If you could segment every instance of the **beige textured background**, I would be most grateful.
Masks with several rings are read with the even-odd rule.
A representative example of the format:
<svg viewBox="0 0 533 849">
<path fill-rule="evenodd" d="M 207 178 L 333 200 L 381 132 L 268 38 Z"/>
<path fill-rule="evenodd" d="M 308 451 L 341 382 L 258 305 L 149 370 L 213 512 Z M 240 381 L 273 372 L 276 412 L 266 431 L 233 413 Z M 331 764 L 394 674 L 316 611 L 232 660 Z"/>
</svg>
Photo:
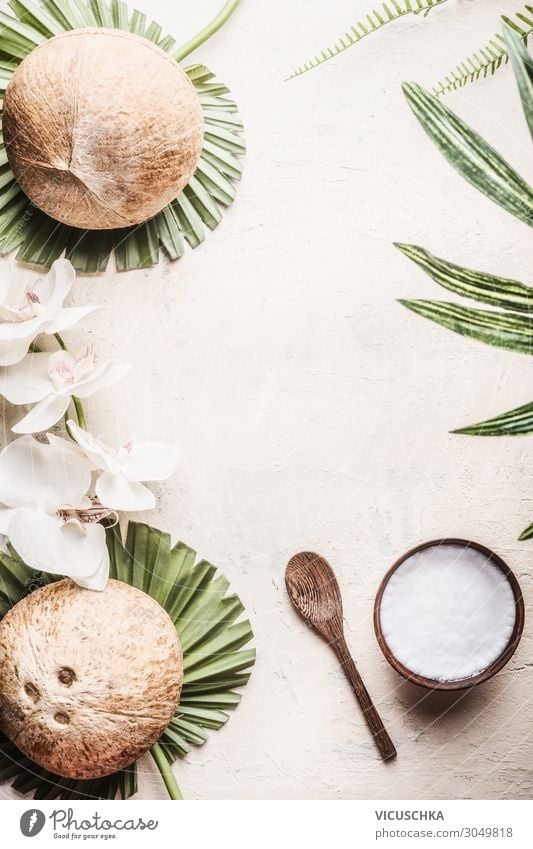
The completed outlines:
<svg viewBox="0 0 533 849">
<path fill-rule="evenodd" d="M 404 78 L 430 85 L 495 32 L 499 12 L 519 10 L 524 4 L 510 0 L 452 0 L 425 19 L 407 19 L 370 38 L 320 69 L 292 82 L 282 82 L 292 68 L 332 41 L 373 4 L 370 0 L 244 0 L 230 25 L 196 54 L 231 87 L 245 121 L 249 152 L 237 201 L 217 231 L 179 263 L 141 272 L 78 280 L 75 302 L 99 301 L 105 308 L 85 325 L 103 352 L 131 360 L 135 368 L 122 384 L 89 400 L 92 430 L 176 440 L 185 448 L 186 460 L 176 477 L 158 489 L 161 505 L 147 518 L 182 538 L 225 571 L 246 604 L 255 629 L 259 661 L 241 705 L 226 727 L 177 767 L 178 779 L 187 798 L 529 798 L 532 789 L 533 633 L 529 619 L 517 656 L 497 678 L 464 698 L 432 698 L 402 682 L 387 666 L 374 640 L 371 618 L 373 598 L 383 573 L 400 553 L 419 541 L 446 535 L 466 536 L 487 544 L 507 559 L 521 581 L 529 614 L 533 606 L 533 543 L 516 543 L 517 535 L 533 517 L 533 438 L 486 440 L 448 435 L 448 431 L 532 400 L 530 360 L 454 336 L 401 308 L 396 297 L 447 297 L 391 246 L 393 240 L 416 242 L 458 263 L 527 281 L 532 256 L 529 230 L 464 183 L 433 148 L 411 115 L 399 88 Z M 344 591 L 347 639 L 400 752 L 397 761 L 384 767 L 378 759 L 352 695 L 328 647 L 304 627 L 290 608 L 283 586 L 283 568 L 294 551 L 311 548 L 330 558 Z M 530 143 L 509 68 L 449 97 L 447 102 L 487 137 L 525 177 L 533 178 Z M 147 0 L 139 4 L 182 41 L 212 16 L 221 0 Z M 148 760 L 140 796 L 163 797 L 160 784 Z M 80 328 L 67 334 L 72 341 L 84 338 Z"/>
</svg>

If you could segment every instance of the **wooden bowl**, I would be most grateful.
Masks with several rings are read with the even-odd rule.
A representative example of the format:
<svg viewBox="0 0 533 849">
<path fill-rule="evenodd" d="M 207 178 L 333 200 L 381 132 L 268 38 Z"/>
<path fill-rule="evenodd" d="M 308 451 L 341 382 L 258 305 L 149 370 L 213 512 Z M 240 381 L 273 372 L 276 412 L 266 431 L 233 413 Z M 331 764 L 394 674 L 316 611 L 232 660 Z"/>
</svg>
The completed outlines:
<svg viewBox="0 0 533 849">
<path fill-rule="evenodd" d="M 513 572 L 499 556 L 483 545 L 468 540 L 453 538 L 444 538 L 430 541 L 420 544 L 409 550 L 397 560 L 384 576 L 377 593 L 374 606 L 374 628 L 378 643 L 386 659 L 393 668 L 407 680 L 427 689 L 451 691 L 468 689 L 489 679 L 502 669 L 515 652 L 521 638 L 524 626 L 525 614 L 524 602 L 520 586 Z M 515 621 L 512 633 L 506 648 L 488 667 L 476 675 L 454 681 L 440 681 L 424 677 L 412 671 L 403 665 L 391 651 L 384 637 L 381 625 L 381 602 L 386 587 L 392 575 L 411 556 L 425 549 L 441 545 L 453 545 L 473 548 L 482 553 L 498 568 L 504 573 L 510 585 L 515 601 Z"/>
</svg>

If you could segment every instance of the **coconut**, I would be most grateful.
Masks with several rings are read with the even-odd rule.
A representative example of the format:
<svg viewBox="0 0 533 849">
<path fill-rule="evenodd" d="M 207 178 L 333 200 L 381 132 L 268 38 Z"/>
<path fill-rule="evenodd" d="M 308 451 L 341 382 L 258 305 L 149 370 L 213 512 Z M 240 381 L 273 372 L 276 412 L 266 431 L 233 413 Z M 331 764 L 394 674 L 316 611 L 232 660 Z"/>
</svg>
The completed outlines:
<svg viewBox="0 0 533 849">
<path fill-rule="evenodd" d="M 131 764 L 157 740 L 174 714 L 180 696 L 183 674 L 182 653 L 175 629 L 167 613 L 150 596 L 122 582 L 111 580 L 101 594 L 81 588 L 67 578 L 40 588 L 24 598 L 7 613 L 0 623 L 0 728 L 28 758 L 51 772 L 68 778 L 87 779 L 105 776 Z"/>
<path fill-rule="evenodd" d="M 196 169 L 203 145 L 203 116 L 196 90 L 177 62 L 155 44 L 134 34 L 108 29 L 97 28 L 68 31 L 40 44 L 20 63 L 6 90 L 3 110 L 3 133 L 9 163 L 23 191 L 35 205 L 55 219 L 77 228 L 92 229 L 120 228 L 145 221 L 161 210 L 181 192 Z"/>
</svg>

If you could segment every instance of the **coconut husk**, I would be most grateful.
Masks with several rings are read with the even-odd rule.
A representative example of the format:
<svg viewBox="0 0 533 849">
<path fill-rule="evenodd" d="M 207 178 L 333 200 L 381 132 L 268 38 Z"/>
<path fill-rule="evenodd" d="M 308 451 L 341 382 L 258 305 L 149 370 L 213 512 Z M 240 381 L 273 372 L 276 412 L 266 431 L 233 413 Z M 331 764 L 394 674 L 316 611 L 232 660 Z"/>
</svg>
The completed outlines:
<svg viewBox="0 0 533 849">
<path fill-rule="evenodd" d="M 3 131 L 9 163 L 23 191 L 36 206 L 58 221 L 82 229 L 109 229 L 126 227 L 150 219 L 180 193 L 195 172 L 203 145 L 203 116 L 196 90 L 178 64 L 158 46 L 137 35 L 116 30 L 95 28 L 75 30 L 56 36 L 35 48 L 20 64 L 7 87 L 4 100 Z"/>
<path fill-rule="evenodd" d="M 172 718 L 180 696 L 183 677 L 182 653 L 174 625 L 162 607 L 145 593 L 117 580 L 110 580 L 102 593 L 82 589 L 67 578 L 38 589 L 24 598 L 7 613 L 0 623 L 0 728 L 28 758 L 51 772 L 68 778 L 87 779 L 108 775 L 131 764 L 155 743 Z"/>
</svg>

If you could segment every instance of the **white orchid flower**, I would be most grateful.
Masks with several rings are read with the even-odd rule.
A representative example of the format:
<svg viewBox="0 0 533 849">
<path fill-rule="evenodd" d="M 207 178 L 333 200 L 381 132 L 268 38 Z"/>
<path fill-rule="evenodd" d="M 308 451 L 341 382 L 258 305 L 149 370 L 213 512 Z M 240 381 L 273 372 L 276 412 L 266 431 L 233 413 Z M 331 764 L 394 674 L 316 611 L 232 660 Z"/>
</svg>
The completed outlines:
<svg viewBox="0 0 533 849">
<path fill-rule="evenodd" d="M 169 444 L 150 440 L 142 441 L 132 438 L 117 448 L 110 447 L 81 428 L 72 421 L 68 421 L 68 426 L 73 437 L 91 462 L 94 469 L 102 471 L 95 484 L 96 495 L 100 503 L 113 510 L 140 511 L 153 508 L 156 503 L 154 495 L 141 481 L 164 481 L 172 475 L 181 457 L 180 449 Z"/>
<path fill-rule="evenodd" d="M 62 259 L 55 261 L 47 275 L 37 280 L 31 287 L 23 286 L 21 276 L 12 280 L 8 276 L 0 278 L 0 365 L 6 366 L 19 362 L 27 352 L 32 341 L 39 333 L 52 334 L 69 328 L 99 307 L 94 306 L 80 307 L 64 307 L 63 303 L 70 291 L 75 279 L 75 272 L 70 262 Z"/>
<path fill-rule="evenodd" d="M 101 389 L 111 385 L 120 379 L 129 371 L 130 365 L 109 360 L 99 365 L 94 346 L 90 345 L 72 353 L 62 350 L 52 353 L 40 353 L 28 354 L 21 362 L 0 370 L 0 393 L 12 404 L 35 404 L 28 414 L 12 428 L 15 433 L 33 433 L 45 431 L 59 421 L 69 407 L 72 396 L 84 399 Z"/>
<path fill-rule="evenodd" d="M 32 436 L 22 436 L 8 445 L 0 455 L 0 533 L 5 534 L 22 560 L 33 569 L 71 577 L 79 585 L 89 589 L 104 590 L 110 568 L 104 528 L 98 521 L 110 512 L 103 509 L 86 495 L 91 483 L 91 464 L 74 444 L 48 434 L 49 444 L 37 442 Z"/>
</svg>

